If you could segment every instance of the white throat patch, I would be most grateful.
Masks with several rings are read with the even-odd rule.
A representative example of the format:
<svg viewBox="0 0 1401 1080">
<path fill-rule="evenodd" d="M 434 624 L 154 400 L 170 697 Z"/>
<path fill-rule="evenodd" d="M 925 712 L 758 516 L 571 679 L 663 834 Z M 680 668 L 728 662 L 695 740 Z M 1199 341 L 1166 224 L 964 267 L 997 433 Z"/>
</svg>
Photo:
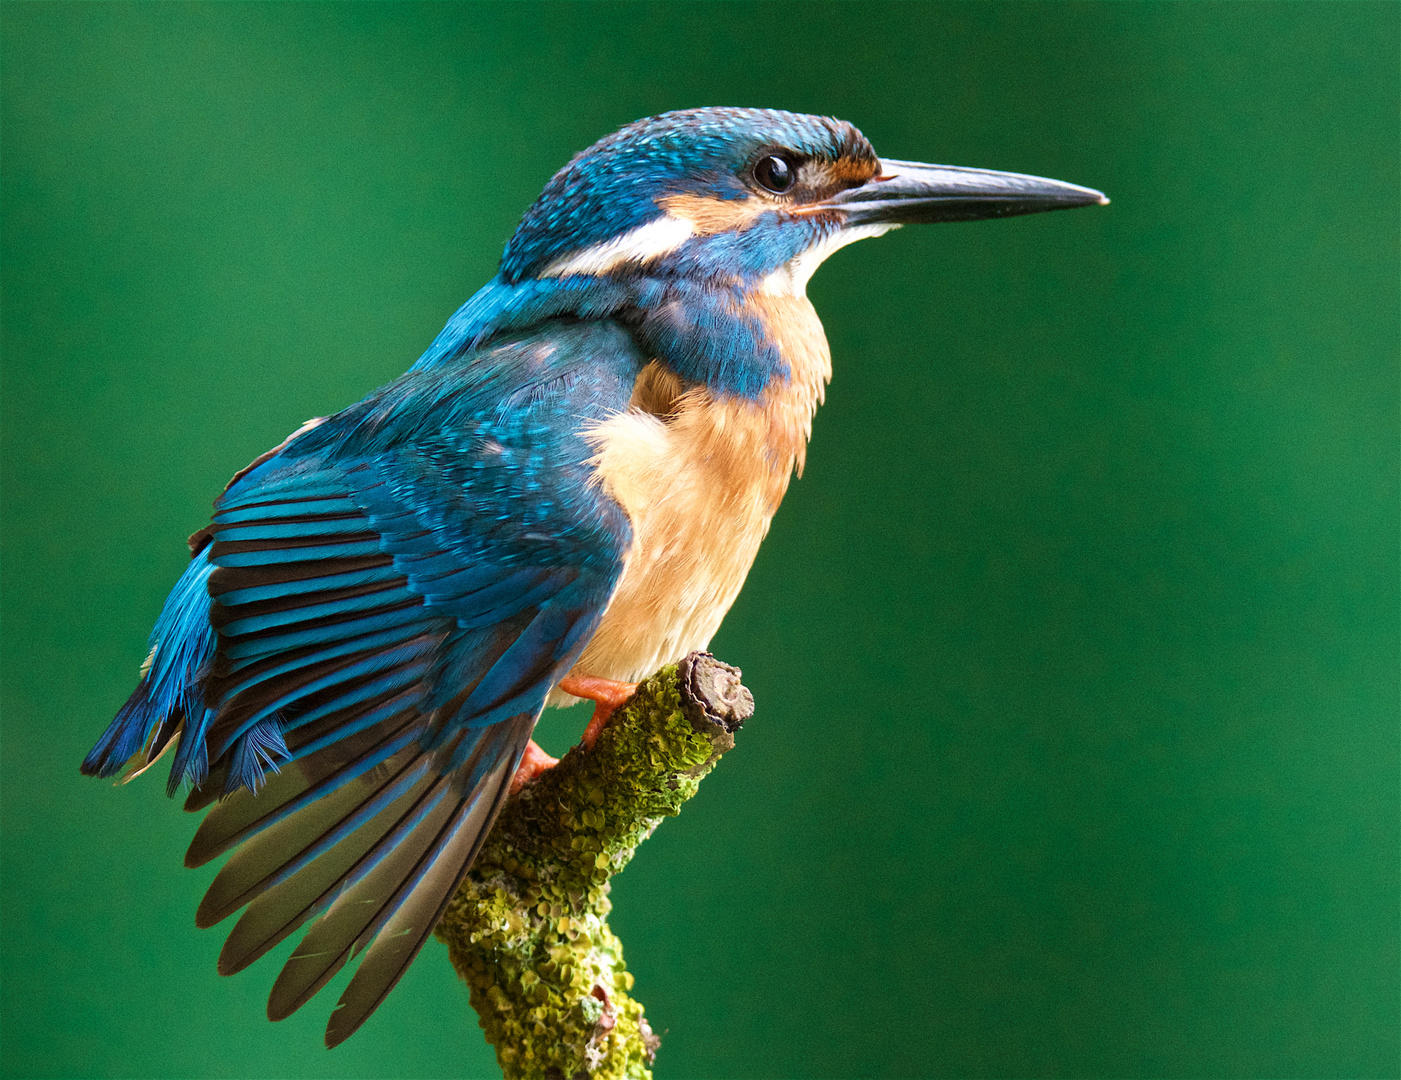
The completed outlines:
<svg viewBox="0 0 1401 1080">
<path fill-rule="evenodd" d="M 849 227 L 832 234 L 796 256 L 786 264 L 763 279 L 760 287 L 762 292 L 777 296 L 805 297 L 807 284 L 818 267 L 834 252 L 847 245 L 866 238 L 879 236 L 900 226 L 896 224 L 881 223 Z"/>
</svg>

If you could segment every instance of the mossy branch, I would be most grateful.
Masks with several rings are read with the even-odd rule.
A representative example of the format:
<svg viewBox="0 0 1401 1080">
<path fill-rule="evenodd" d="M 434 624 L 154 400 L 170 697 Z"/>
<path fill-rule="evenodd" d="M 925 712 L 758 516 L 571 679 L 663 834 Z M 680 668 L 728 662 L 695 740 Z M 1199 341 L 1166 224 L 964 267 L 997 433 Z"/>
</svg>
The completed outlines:
<svg viewBox="0 0 1401 1080">
<path fill-rule="evenodd" d="M 641 1004 L 629 996 L 634 979 L 624 966 L 621 944 L 608 928 L 610 877 L 626 867 L 636 848 L 666 816 L 675 816 L 722 754 L 734 746 L 733 734 L 753 710 L 753 699 L 740 682 L 740 672 L 704 653 L 695 653 L 649 678 L 609 721 L 590 750 L 577 745 L 508 803 L 437 930 L 460 976 L 469 986 L 471 1004 L 508 1080 L 630 1080 L 647 1077 L 660 1040 L 649 1028 Z"/>
</svg>

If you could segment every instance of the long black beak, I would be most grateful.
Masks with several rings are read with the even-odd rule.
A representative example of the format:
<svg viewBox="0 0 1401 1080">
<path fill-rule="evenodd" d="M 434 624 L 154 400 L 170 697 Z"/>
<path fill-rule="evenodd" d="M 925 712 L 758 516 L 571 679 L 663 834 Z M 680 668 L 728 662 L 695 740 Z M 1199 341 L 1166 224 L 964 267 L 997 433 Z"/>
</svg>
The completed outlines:
<svg viewBox="0 0 1401 1080">
<path fill-rule="evenodd" d="M 1045 178 L 1008 172 L 881 159 L 882 174 L 857 187 L 838 194 L 824 205 L 845 211 L 848 225 L 928 223 L 971 220 L 1019 215 L 1090 205 L 1108 205 L 1109 199 L 1097 190 Z"/>
</svg>

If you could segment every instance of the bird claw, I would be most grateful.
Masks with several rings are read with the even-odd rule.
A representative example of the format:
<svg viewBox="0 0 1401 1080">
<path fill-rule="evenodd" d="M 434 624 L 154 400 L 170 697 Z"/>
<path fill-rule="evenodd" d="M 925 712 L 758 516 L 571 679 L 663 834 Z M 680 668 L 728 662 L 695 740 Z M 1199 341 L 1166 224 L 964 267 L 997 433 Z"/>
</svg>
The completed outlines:
<svg viewBox="0 0 1401 1080">
<path fill-rule="evenodd" d="M 545 771 L 558 763 L 558 759 L 549 755 L 532 739 L 528 743 L 516 772 L 511 783 L 509 794 L 513 797 L 528 783 Z"/>
<path fill-rule="evenodd" d="M 558 686 L 566 693 L 595 702 L 594 713 L 581 738 L 581 743 L 588 749 L 592 748 L 603 728 L 616 710 L 625 704 L 636 692 L 637 684 L 622 682 L 591 676 L 566 677 Z"/>
<path fill-rule="evenodd" d="M 602 730 L 614 712 L 631 698 L 637 689 L 637 684 L 620 682 L 590 676 L 569 677 L 560 682 L 559 688 L 568 694 L 595 702 L 595 711 L 581 738 L 582 745 L 587 749 L 592 748 Z M 509 794 L 513 797 L 526 785 L 546 770 L 558 764 L 559 760 L 546 753 L 532 738 L 528 743 L 511 784 Z"/>
</svg>

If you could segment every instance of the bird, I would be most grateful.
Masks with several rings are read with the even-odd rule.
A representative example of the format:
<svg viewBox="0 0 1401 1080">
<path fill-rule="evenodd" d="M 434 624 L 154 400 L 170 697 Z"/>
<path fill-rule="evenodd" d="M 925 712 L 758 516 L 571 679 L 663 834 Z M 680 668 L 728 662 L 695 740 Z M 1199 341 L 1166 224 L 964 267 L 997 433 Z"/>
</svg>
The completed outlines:
<svg viewBox="0 0 1401 1080">
<path fill-rule="evenodd" d="M 312 921 L 273 984 L 266 1012 L 275 1021 L 299 1009 L 354 956 L 364 953 L 325 1028 L 328 1048 L 346 1040 L 385 999 L 436 925 L 507 798 L 554 762 L 530 738 L 544 707 L 594 700 L 586 746 L 642 678 L 708 644 L 738 594 L 792 477 L 801 475 L 813 418 L 832 373 L 828 343 L 805 287 L 818 265 L 842 246 L 910 224 L 986 219 L 1107 203 L 1100 191 L 1035 176 L 880 158 L 857 128 L 836 118 L 765 109 L 710 107 L 669 112 L 630 123 L 578 154 L 550 179 L 505 246 L 496 276 L 467 300 L 405 374 L 337 413 L 309 421 L 234 475 L 190 545 L 191 560 L 161 608 L 136 688 L 81 765 L 84 775 L 133 778 L 170 753 L 169 794 L 186 789 L 185 810 L 205 812 L 184 861 L 194 868 L 232 851 L 197 908 L 196 925 L 207 928 L 242 910 L 218 957 L 221 974 L 237 973 Z"/>
</svg>

